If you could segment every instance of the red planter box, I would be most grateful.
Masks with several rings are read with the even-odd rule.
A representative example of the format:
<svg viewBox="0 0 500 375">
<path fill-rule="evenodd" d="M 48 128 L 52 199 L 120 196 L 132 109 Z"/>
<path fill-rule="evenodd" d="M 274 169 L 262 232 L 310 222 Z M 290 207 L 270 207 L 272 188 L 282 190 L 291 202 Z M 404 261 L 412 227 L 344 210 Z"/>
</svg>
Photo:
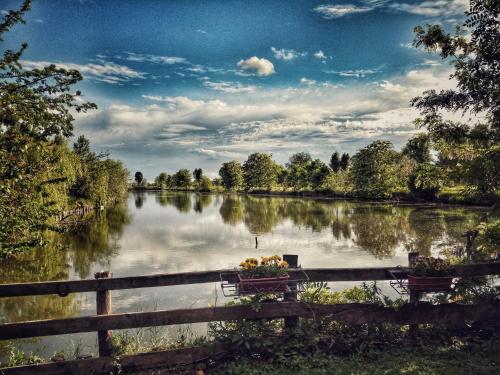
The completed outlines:
<svg viewBox="0 0 500 375">
<path fill-rule="evenodd" d="M 450 290 L 451 288 L 453 278 L 452 276 L 440 277 L 420 277 L 408 275 L 408 286 L 412 291 L 431 292 L 437 292 Z"/>
<path fill-rule="evenodd" d="M 283 276 L 277 277 L 248 278 L 244 278 L 241 274 L 238 274 L 239 282 L 239 293 L 242 294 L 272 293 L 281 293 L 287 291 L 287 282 L 290 276 L 287 274 Z"/>
</svg>

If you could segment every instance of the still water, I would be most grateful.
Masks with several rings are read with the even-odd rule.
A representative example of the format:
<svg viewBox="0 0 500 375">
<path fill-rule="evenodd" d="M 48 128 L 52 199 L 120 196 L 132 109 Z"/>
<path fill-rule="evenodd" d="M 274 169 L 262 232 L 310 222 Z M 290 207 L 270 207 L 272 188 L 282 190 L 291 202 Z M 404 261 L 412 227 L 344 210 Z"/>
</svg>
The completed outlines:
<svg viewBox="0 0 500 375">
<path fill-rule="evenodd" d="M 93 278 L 94 273 L 101 270 L 111 270 L 114 276 L 127 276 L 231 268 L 247 257 L 277 254 L 298 254 L 302 267 L 360 267 L 405 265 L 407 261 L 405 243 L 414 240 L 421 254 L 436 254 L 442 249 L 463 243 L 462 233 L 476 225 L 484 216 L 484 210 L 463 207 L 402 205 L 336 200 L 283 197 L 266 197 L 159 192 L 129 194 L 126 204 L 108 209 L 71 232 L 63 234 L 50 234 L 50 246 L 29 253 L 16 260 L 1 263 L 0 283 Z M 208 284 L 112 291 L 113 312 L 127 312 L 160 309 L 199 307 L 225 303 L 218 284 Z M 80 293 L 65 297 L 45 296 L 0 299 L 0 323 L 30 320 L 95 315 L 95 293 Z M 88 334 L 59 336 L 47 339 L 23 340 L 21 344 L 24 348 L 48 356 L 61 349 L 84 345 L 87 352 L 95 352 L 96 334 Z M 333 288 L 342 288 L 351 285 L 347 283 L 336 283 Z M 203 332 L 204 326 L 200 325 L 197 330 Z M 7 345 L 0 342 L 0 350 Z"/>
</svg>

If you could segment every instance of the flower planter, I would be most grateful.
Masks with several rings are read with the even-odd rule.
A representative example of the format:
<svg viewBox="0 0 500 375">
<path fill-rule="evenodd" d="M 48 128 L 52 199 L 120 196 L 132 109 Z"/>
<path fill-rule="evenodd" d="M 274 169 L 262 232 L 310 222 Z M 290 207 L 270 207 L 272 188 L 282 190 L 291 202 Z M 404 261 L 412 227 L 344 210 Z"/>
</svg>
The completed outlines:
<svg viewBox="0 0 500 375">
<path fill-rule="evenodd" d="M 270 293 L 284 293 L 287 289 L 287 282 L 290 277 L 288 274 L 282 276 L 276 277 L 245 278 L 245 277 L 238 273 L 239 283 L 239 293 L 242 294 Z"/>
<path fill-rule="evenodd" d="M 453 278 L 452 276 L 438 277 L 423 277 L 408 275 L 408 286 L 412 291 L 429 292 L 438 292 L 450 290 L 451 288 Z"/>
</svg>

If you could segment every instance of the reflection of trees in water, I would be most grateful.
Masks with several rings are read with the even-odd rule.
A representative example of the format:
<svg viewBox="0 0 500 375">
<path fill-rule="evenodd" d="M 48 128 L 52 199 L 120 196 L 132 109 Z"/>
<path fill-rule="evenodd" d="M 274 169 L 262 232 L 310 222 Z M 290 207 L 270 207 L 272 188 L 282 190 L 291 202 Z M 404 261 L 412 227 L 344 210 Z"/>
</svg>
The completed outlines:
<svg viewBox="0 0 500 375">
<path fill-rule="evenodd" d="M 125 205 L 118 205 L 97 213 L 95 218 L 86 224 L 82 224 L 63 234 L 49 233 L 45 236 L 49 245 L 22 254 L 14 260 L 6 260 L 1 262 L 0 273 L 0 283 L 26 282 L 68 279 L 70 263 L 73 263 L 75 271 L 81 278 L 88 278 L 91 268 L 95 263 L 102 264 L 108 264 L 111 256 L 115 255 L 118 248 L 117 243 L 130 219 Z M 67 317 L 75 316 L 80 309 L 79 300 L 75 294 L 70 294 L 64 298 L 52 295 L 44 296 L 32 296 L 0 299 L 0 322 Z"/>
<path fill-rule="evenodd" d="M 233 194 L 225 195 L 222 199 L 222 203 L 219 210 L 222 220 L 225 224 L 236 225 L 243 221 L 244 211 L 244 207 L 242 199 L 239 195 Z"/>
<path fill-rule="evenodd" d="M 352 235 L 350 222 L 349 217 L 349 211 L 348 207 L 339 205 L 335 207 L 332 219 L 331 226 L 332 235 L 338 240 L 344 239 L 345 240 L 351 239 Z"/>
<path fill-rule="evenodd" d="M 353 208 L 350 218 L 353 232 L 356 238 L 355 243 L 378 259 L 387 258 L 392 257 L 397 246 L 406 239 L 409 209 L 405 208 L 393 208 L 389 206 L 381 205 L 363 205 Z"/>
<path fill-rule="evenodd" d="M 133 193 L 135 203 L 135 207 L 138 209 L 142 208 L 143 205 L 146 200 L 146 196 L 145 192 L 138 191 Z"/>
<path fill-rule="evenodd" d="M 283 211 L 283 205 L 278 198 L 269 198 L 246 196 L 243 198 L 244 204 L 244 208 L 243 219 L 246 226 L 252 234 L 261 234 L 270 233 L 276 226 L 282 222 L 284 218 Z"/>
<path fill-rule="evenodd" d="M 422 209 L 420 210 L 412 210 L 408 216 L 410 230 L 409 233 L 413 238 L 416 248 L 420 254 L 428 256 L 430 255 L 433 242 L 442 239 L 444 232 L 443 211 L 431 209 Z"/>
<path fill-rule="evenodd" d="M 124 226 L 130 222 L 130 219 L 125 205 L 119 205 L 107 208 L 104 212 L 98 214 L 96 218 L 89 223 L 69 232 L 62 237 L 62 242 L 70 249 L 70 257 L 72 261 L 74 269 L 81 279 L 89 277 L 90 271 L 93 264 L 98 264 L 104 267 L 108 265 L 111 257 L 116 255 L 119 248 L 118 241 L 123 232 Z"/>
<path fill-rule="evenodd" d="M 204 194 L 197 193 L 194 197 L 194 211 L 201 214 L 202 213 L 204 208 L 208 207 L 212 202 L 212 195 L 208 194 Z"/>
<path fill-rule="evenodd" d="M 176 208 L 179 212 L 184 213 L 189 213 L 192 207 L 191 197 L 191 193 L 181 192 L 162 192 L 155 195 L 155 199 L 157 203 L 164 207 L 172 206 Z M 194 200 L 195 198 L 195 206 L 193 207 L 196 212 L 202 212 L 204 208 L 211 204 L 212 198 L 210 195 L 204 194 L 196 194 Z"/>
</svg>

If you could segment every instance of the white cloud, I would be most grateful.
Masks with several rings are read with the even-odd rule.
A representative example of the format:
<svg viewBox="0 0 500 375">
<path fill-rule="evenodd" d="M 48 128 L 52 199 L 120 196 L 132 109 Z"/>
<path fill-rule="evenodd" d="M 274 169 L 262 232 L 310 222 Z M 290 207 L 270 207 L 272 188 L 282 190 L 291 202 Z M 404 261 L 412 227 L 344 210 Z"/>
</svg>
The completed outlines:
<svg viewBox="0 0 500 375">
<path fill-rule="evenodd" d="M 309 85 L 313 85 L 317 82 L 315 80 L 304 78 L 306 77 L 304 77 L 300 79 L 300 83 L 303 84 Z"/>
<path fill-rule="evenodd" d="M 314 57 L 320 60 L 326 60 L 327 58 L 326 54 L 321 50 L 320 50 L 315 53 L 314 52 Z"/>
<path fill-rule="evenodd" d="M 390 11 L 402 12 L 421 15 L 434 18 L 446 17 L 450 17 L 463 14 L 469 7 L 469 0 L 423 0 L 410 2 L 402 1 L 395 2 L 390 0 L 363 0 L 362 5 L 346 4 L 339 5 L 329 4 L 325 4 L 317 6 L 313 10 L 318 13 L 325 19 L 334 19 L 343 17 L 349 15 L 369 12 L 376 9 L 382 9 Z"/>
<path fill-rule="evenodd" d="M 377 74 L 380 70 L 380 68 L 376 68 L 378 69 L 363 69 L 347 70 L 339 71 L 329 70 L 325 71 L 325 73 L 330 74 L 336 74 L 343 77 L 350 77 L 363 78 L 369 75 Z"/>
<path fill-rule="evenodd" d="M 258 76 L 267 76 L 275 73 L 274 65 L 268 60 L 264 58 L 259 58 L 254 56 L 244 60 L 240 60 L 236 65 L 245 70 L 252 70 L 256 72 Z"/>
<path fill-rule="evenodd" d="M 298 52 L 292 49 L 278 49 L 274 47 L 271 47 L 271 51 L 273 52 L 274 56 L 276 59 L 285 60 L 292 60 L 298 57 L 302 57 L 307 55 L 307 53 L 305 52 Z"/>
<path fill-rule="evenodd" d="M 32 69 L 40 69 L 49 65 L 54 64 L 58 67 L 69 70 L 72 69 L 78 70 L 84 77 L 98 81 L 114 84 L 120 84 L 130 80 L 131 79 L 143 79 L 146 77 L 146 73 L 140 72 L 126 66 L 104 61 L 97 64 L 95 63 L 81 64 L 62 62 L 32 61 L 30 60 L 22 60 L 21 63 L 24 67 Z"/>
<path fill-rule="evenodd" d="M 327 19 L 333 19 L 342 17 L 347 15 L 359 13 L 363 13 L 368 12 L 374 9 L 373 7 L 368 7 L 362 6 L 362 7 L 350 4 L 341 5 L 323 4 L 325 5 L 320 5 L 314 8 L 314 11 L 320 14 L 322 18 Z"/>
<path fill-rule="evenodd" d="M 238 82 L 230 82 L 226 81 L 214 82 L 206 80 L 202 83 L 206 87 L 213 90 L 228 93 L 249 93 L 255 91 L 256 87 L 252 85 L 246 86 Z"/>
<path fill-rule="evenodd" d="M 197 29 L 196 32 L 199 33 L 203 34 L 207 34 L 207 31 L 206 31 L 202 29 Z"/>
<path fill-rule="evenodd" d="M 189 63 L 187 59 L 181 57 L 169 56 L 165 56 L 149 54 L 140 54 L 132 52 L 126 52 L 126 57 L 118 56 L 116 57 L 121 58 L 129 61 L 140 62 L 148 62 L 156 64 L 174 65 L 175 64 L 184 64 Z"/>
</svg>

